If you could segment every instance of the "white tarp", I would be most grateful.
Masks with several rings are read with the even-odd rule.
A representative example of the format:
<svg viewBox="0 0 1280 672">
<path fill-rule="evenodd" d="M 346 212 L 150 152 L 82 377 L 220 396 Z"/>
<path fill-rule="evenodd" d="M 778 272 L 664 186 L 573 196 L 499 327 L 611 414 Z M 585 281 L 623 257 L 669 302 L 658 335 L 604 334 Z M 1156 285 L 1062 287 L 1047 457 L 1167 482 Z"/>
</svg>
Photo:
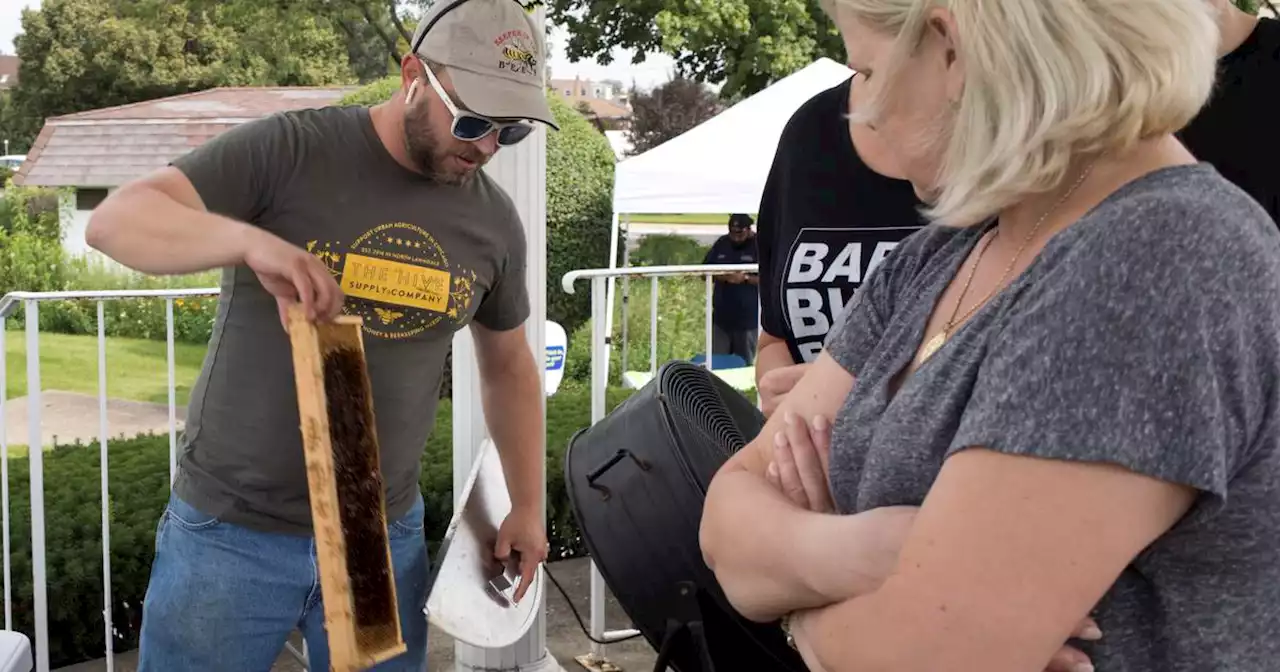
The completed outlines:
<svg viewBox="0 0 1280 672">
<path fill-rule="evenodd" d="M 781 133 L 795 111 L 817 93 L 837 85 L 851 76 L 853 72 L 842 64 L 824 58 L 788 76 L 696 127 L 651 150 L 620 162 L 615 170 L 614 213 L 756 213 Z"/>
</svg>

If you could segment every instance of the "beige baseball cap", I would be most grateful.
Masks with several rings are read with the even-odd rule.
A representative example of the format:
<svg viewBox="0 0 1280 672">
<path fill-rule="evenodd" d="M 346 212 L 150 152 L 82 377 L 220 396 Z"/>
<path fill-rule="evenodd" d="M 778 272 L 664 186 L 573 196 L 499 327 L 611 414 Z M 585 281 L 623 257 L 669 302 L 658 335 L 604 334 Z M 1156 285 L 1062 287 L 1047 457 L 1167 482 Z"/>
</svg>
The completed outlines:
<svg viewBox="0 0 1280 672">
<path fill-rule="evenodd" d="M 546 53 L 542 27 L 535 25 L 532 13 L 519 0 L 438 0 L 420 21 L 412 44 L 417 45 L 416 54 L 422 59 L 444 66 L 448 72 L 458 99 L 469 111 L 491 118 L 520 118 L 538 121 L 558 130 L 547 102 L 543 75 Z"/>
</svg>

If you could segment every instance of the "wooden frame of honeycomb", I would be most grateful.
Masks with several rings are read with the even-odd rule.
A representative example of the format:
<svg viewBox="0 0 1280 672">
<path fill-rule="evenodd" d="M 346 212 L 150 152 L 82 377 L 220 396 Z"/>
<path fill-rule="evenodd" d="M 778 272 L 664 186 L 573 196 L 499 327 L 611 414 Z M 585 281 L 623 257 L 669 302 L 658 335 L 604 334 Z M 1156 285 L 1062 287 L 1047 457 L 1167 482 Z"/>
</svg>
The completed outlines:
<svg viewBox="0 0 1280 672">
<path fill-rule="evenodd" d="M 402 636 L 390 549 L 372 395 L 364 353 L 361 317 L 341 316 L 329 323 L 315 324 L 307 320 L 301 306 L 294 305 L 288 315 L 298 399 L 299 412 L 332 672 L 358 672 L 407 651 Z"/>
</svg>

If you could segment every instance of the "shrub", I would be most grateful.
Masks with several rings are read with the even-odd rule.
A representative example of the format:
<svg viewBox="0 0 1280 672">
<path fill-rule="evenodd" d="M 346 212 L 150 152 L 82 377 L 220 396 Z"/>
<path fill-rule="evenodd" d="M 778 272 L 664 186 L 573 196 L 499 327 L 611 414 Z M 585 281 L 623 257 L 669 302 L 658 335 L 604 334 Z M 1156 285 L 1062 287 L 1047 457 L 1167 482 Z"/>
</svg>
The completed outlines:
<svg viewBox="0 0 1280 672">
<path fill-rule="evenodd" d="M 353 105 L 370 106 L 385 102 L 400 88 L 401 82 L 399 76 L 390 76 L 373 81 L 340 99 L 338 105 Z"/>
<path fill-rule="evenodd" d="M 62 229 L 57 191 L 47 189 L 10 186 L 0 204 L 0 294 L 16 291 L 52 291 L 210 287 L 219 285 L 218 272 L 186 276 L 160 277 L 143 275 L 115 265 L 101 262 L 95 257 L 71 258 L 61 245 Z M 160 299 L 105 301 L 106 335 L 164 340 L 166 333 L 165 301 Z M 47 301 L 40 308 L 40 327 L 43 331 L 72 334 L 97 334 L 97 302 L 92 300 Z M 208 342 L 217 305 L 216 298 L 192 298 L 174 300 L 175 340 L 202 343 Z M 26 322 L 20 307 L 10 318 L 10 325 L 21 328 Z"/>
<path fill-rule="evenodd" d="M 584 283 L 574 295 L 564 292 L 561 285 L 562 277 L 571 270 L 608 266 L 612 216 L 612 191 L 616 159 L 608 140 L 582 116 L 557 96 L 551 94 L 548 99 L 560 131 L 549 133 L 547 144 L 547 318 L 559 322 L 570 334 L 590 317 L 590 293 Z"/>
<path fill-rule="evenodd" d="M 704 245 L 692 238 L 676 234 L 658 234 L 645 236 L 640 242 L 635 252 L 630 255 L 630 265 L 635 266 L 686 265 L 698 265 L 704 262 L 710 246 Z"/>
<path fill-rule="evenodd" d="M 61 445 L 43 453 L 45 497 L 50 660 L 55 668 L 102 656 L 103 650 L 100 477 L 97 445 Z M 141 622 L 141 609 L 153 557 L 156 527 L 168 497 L 168 435 L 144 435 L 130 439 L 119 439 L 109 444 L 112 612 L 116 651 L 135 648 Z M 569 385 L 548 401 L 547 425 L 548 532 L 553 559 L 578 556 L 584 549 L 563 485 L 563 456 L 571 435 L 590 424 L 590 402 L 585 387 Z M 11 553 L 15 628 L 34 639 L 29 487 L 29 466 L 26 458 L 10 457 Z M 426 535 L 434 554 L 448 524 L 452 509 L 452 445 L 451 404 L 442 400 L 434 431 L 423 454 L 420 486 L 424 494 Z M 610 389 L 607 409 L 615 408 L 629 393 Z"/>
<path fill-rule="evenodd" d="M 705 351 L 706 286 L 704 277 L 662 277 L 658 282 L 659 306 L 657 364 L 677 359 L 686 360 Z M 650 281 L 644 277 L 630 280 L 627 320 L 627 369 L 645 371 L 650 369 Z M 631 258 L 634 266 L 701 264 L 708 248 L 691 238 L 675 235 L 645 236 Z M 590 380 L 591 352 L 591 327 L 589 321 L 571 333 L 565 366 L 565 378 L 585 382 Z M 622 300 L 624 284 L 620 279 L 615 300 L 610 369 L 610 384 L 620 384 L 622 371 Z"/>
<path fill-rule="evenodd" d="M 65 287 L 68 272 L 66 256 L 61 247 L 61 226 L 57 192 L 53 190 L 15 186 L 10 182 L 0 203 L 0 294 L 21 290 L 32 291 L 57 291 Z"/>
</svg>

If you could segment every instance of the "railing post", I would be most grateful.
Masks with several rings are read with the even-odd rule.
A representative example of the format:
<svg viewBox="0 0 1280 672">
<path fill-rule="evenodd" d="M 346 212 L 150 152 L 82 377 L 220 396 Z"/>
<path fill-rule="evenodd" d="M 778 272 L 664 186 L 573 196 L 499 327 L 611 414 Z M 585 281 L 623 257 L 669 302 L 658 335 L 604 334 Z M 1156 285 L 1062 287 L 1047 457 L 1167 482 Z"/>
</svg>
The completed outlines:
<svg viewBox="0 0 1280 672">
<path fill-rule="evenodd" d="M 38 301 L 27 299 L 24 312 L 26 339 L 28 415 L 28 444 L 33 578 L 33 593 L 36 666 L 36 672 L 49 672 L 47 582 L 44 496 L 43 487 L 43 442 L 42 437 L 39 344 L 39 312 Z"/>
<path fill-rule="evenodd" d="M 0 500 L 0 504 L 3 508 L 3 548 L 4 622 L 6 630 L 12 630 L 12 590 L 10 548 L 10 520 L 11 516 L 9 490 L 9 471 L 8 467 L 9 449 L 7 433 L 7 319 L 0 316 Z"/>
<path fill-rule="evenodd" d="M 705 291 L 705 323 L 704 327 L 705 333 L 705 367 L 710 371 L 714 369 L 712 352 L 713 346 L 713 339 L 712 335 L 713 323 L 713 296 L 714 284 L 712 273 L 707 273 L 705 277 L 706 290 Z"/>
<path fill-rule="evenodd" d="M 108 410 L 104 302 L 100 300 L 96 303 L 97 313 L 99 412 L 100 472 L 101 486 L 103 569 L 103 606 L 106 671 L 112 672 L 114 668 L 113 651 L 113 631 L 111 587 L 110 503 L 108 469 Z"/>
<path fill-rule="evenodd" d="M 658 306 L 659 280 L 658 276 L 650 276 L 650 375 L 656 375 L 657 368 Z"/>
<path fill-rule="evenodd" d="M 167 346 L 168 390 L 168 407 L 170 460 L 170 480 L 171 486 L 176 477 L 176 459 L 177 451 L 176 428 L 176 389 L 175 360 L 174 323 L 174 301 L 173 297 L 166 297 L 166 334 Z"/>
<path fill-rule="evenodd" d="M 591 421 L 593 425 L 601 421 L 605 415 L 608 374 L 609 353 L 606 345 L 607 323 L 606 319 L 607 303 L 607 291 L 605 278 L 593 278 L 591 282 L 592 320 L 591 363 Z M 591 647 L 592 653 L 601 659 L 606 655 L 602 642 L 605 630 L 605 587 L 602 575 L 592 559 L 590 566 L 590 633 L 593 640 Z"/>
</svg>

